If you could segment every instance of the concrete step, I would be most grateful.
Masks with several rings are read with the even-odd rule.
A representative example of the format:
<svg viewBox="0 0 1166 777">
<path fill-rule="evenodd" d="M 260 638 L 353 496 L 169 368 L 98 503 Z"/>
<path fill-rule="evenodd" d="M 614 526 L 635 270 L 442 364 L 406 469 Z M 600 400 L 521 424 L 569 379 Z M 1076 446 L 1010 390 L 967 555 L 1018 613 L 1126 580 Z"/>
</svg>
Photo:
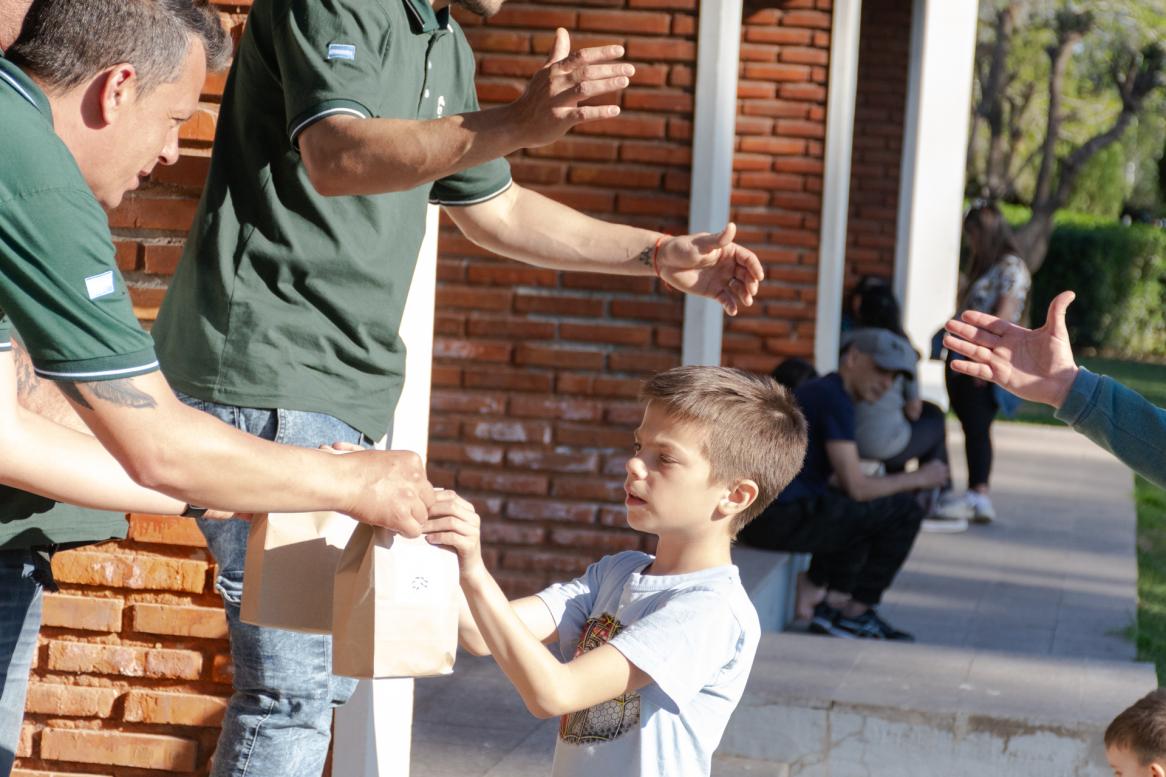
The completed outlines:
<svg viewBox="0 0 1166 777">
<path fill-rule="evenodd" d="M 454 676 L 418 680 L 415 687 L 415 704 L 410 777 L 548 777 L 557 735 L 558 720 L 538 720 L 529 714 L 511 685 L 491 659 L 459 655 Z M 714 757 L 712 777 L 790 777 L 785 765 L 717 753 Z"/>
<path fill-rule="evenodd" d="M 718 754 L 714 756 L 711 773 L 711 777 L 790 777 L 789 767 L 785 765 L 731 756 L 723 756 Z"/>
<path fill-rule="evenodd" d="M 959 647 L 844 640 L 792 633 L 764 636 L 746 693 L 728 728 L 719 753 L 769 764 L 772 773 L 800 777 L 932 777 L 939 772 L 948 777 L 1020 777 L 1038 773 L 1068 777 L 1106 773 L 1101 733 L 1115 714 L 1157 685 L 1153 667 L 1144 663 L 1016 654 Z"/>
</svg>

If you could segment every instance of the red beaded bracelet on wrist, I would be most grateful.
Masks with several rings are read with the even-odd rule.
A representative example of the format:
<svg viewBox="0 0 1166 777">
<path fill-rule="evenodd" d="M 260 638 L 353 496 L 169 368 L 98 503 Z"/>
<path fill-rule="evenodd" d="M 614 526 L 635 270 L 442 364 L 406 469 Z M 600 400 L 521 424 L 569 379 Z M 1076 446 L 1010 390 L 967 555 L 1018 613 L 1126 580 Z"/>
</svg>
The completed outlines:
<svg viewBox="0 0 1166 777">
<path fill-rule="evenodd" d="M 660 280 L 666 290 L 670 290 L 673 288 L 663 279 L 659 269 L 658 259 L 659 249 L 662 242 L 671 235 L 665 233 L 660 235 L 656 241 L 652 252 L 651 263 L 655 274 Z"/>
</svg>

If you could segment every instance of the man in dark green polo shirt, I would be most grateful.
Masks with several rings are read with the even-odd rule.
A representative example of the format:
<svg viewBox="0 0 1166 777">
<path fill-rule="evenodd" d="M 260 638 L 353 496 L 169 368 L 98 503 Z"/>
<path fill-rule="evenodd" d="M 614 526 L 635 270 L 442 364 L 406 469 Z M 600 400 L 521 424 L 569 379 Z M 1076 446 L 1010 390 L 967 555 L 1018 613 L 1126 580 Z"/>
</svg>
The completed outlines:
<svg viewBox="0 0 1166 777">
<path fill-rule="evenodd" d="M 0 60 L 0 424 L 0 483 L 93 508 L 197 514 L 190 502 L 249 512 L 337 509 L 415 537 L 433 495 L 415 454 L 368 452 L 339 456 L 256 440 L 179 403 L 157 367 L 151 338 L 139 328 L 117 267 L 104 207 L 114 207 L 156 164 L 176 161 L 178 127 L 195 110 L 207 67 L 220 67 L 231 48 L 215 12 L 200 0 L 35 0 L 17 41 Z M 49 501 L 8 490 L 0 495 L 0 675 L 0 771 L 6 773 L 16 748 L 29 665 L 35 644 L 45 555 L 61 543 L 119 533 L 115 525 L 82 528 L 44 517 Z M 12 328 L 20 333 L 37 375 L 56 382 L 95 436 L 80 434 L 17 406 L 17 378 L 10 345 Z"/>
<path fill-rule="evenodd" d="M 717 298 L 730 314 L 751 301 L 763 272 L 755 256 L 732 243 L 732 226 L 719 235 L 668 237 L 655 231 L 605 224 L 512 183 L 504 155 L 519 148 L 550 143 L 580 121 L 615 116 L 619 107 L 580 105 L 584 99 L 624 88 L 633 72 L 617 45 L 569 53 L 567 33 L 559 29 L 551 56 L 514 104 L 479 111 L 473 80 L 474 55 L 443 0 L 255 0 L 224 94 L 207 183 L 184 254 L 153 332 L 166 376 L 191 404 L 264 435 L 311 445 L 354 434 L 368 442 L 385 436 L 402 386 L 405 356 L 398 329 L 424 230 L 427 202 L 439 204 L 470 239 L 499 253 L 542 267 L 635 275 L 661 274 L 674 288 Z M 235 687 L 214 761 L 215 776 L 318 775 L 326 757 L 333 705 L 348 699 L 353 681 L 329 676 L 330 637 L 264 629 L 239 622 L 246 526 L 239 521 L 200 522 L 217 561 L 232 639 Z M 504 0 L 463 0 L 468 9 L 489 16 Z"/>
</svg>

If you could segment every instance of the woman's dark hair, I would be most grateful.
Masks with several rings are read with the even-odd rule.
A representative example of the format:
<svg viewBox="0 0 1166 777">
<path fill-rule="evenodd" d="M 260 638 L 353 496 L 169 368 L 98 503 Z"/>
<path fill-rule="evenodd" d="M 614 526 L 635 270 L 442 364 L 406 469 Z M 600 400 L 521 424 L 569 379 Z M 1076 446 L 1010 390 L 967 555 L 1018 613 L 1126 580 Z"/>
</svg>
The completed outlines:
<svg viewBox="0 0 1166 777">
<path fill-rule="evenodd" d="M 910 339 L 902 325 L 902 315 L 900 303 L 891 288 L 887 284 L 873 286 L 862 295 L 855 323 L 857 328 L 878 328 L 888 330 L 901 337 L 910 343 Z M 917 357 L 921 357 L 919 350 L 912 345 Z"/>
<path fill-rule="evenodd" d="M 791 391 L 808 381 L 818 377 L 817 371 L 809 361 L 798 357 L 792 357 L 784 360 L 773 369 L 771 377 L 778 383 Z"/>
<path fill-rule="evenodd" d="M 886 285 L 873 287 L 863 294 L 860 301 L 856 322 L 856 327 L 866 327 L 886 329 L 904 337 L 906 336 L 902 327 L 901 307 L 892 290 Z"/>
<path fill-rule="evenodd" d="M 862 302 L 866 295 L 881 289 L 890 290 L 890 284 L 884 277 L 872 275 L 866 275 L 861 277 L 848 294 L 845 306 L 845 314 L 853 316 L 858 315 Z"/>
<path fill-rule="evenodd" d="M 968 243 L 969 253 L 967 270 L 965 275 L 968 288 L 1007 255 L 1020 256 L 1011 229 L 1003 215 L 994 204 L 986 204 L 971 208 L 965 218 L 963 224 L 963 233 Z"/>
</svg>

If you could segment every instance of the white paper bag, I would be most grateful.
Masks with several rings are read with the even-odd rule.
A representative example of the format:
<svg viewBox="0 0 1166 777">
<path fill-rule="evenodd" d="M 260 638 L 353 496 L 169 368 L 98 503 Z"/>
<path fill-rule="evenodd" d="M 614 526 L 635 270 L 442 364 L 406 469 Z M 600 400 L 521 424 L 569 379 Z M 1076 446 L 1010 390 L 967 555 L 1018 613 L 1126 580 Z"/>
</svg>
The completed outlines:
<svg viewBox="0 0 1166 777">
<path fill-rule="evenodd" d="M 246 623 L 303 632 L 325 634 L 331 632 L 333 587 L 337 565 L 358 522 L 340 513 L 323 511 L 308 513 L 258 515 L 251 520 L 245 561 L 243 594 L 240 617 Z"/>
<path fill-rule="evenodd" d="M 333 673 L 357 678 L 414 677 L 451 674 L 458 642 L 459 576 L 456 554 L 428 543 L 424 538 L 407 539 L 382 528 L 361 524 L 355 529 L 337 568 L 333 596 Z"/>
</svg>

